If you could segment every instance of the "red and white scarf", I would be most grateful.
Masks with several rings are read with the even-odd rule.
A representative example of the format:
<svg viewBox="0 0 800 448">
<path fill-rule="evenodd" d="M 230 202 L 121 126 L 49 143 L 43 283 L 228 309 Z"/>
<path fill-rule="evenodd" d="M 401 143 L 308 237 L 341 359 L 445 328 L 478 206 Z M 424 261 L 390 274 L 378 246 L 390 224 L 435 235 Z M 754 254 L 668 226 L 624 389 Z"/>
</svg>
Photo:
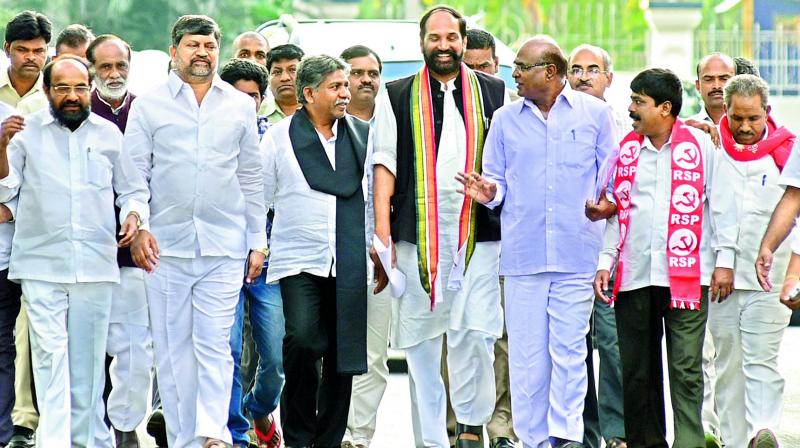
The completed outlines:
<svg viewBox="0 0 800 448">
<path fill-rule="evenodd" d="M 676 120 L 671 133 L 671 191 L 666 254 L 671 295 L 671 309 L 683 309 L 700 310 L 700 242 L 702 233 L 704 176 L 703 158 L 698 142 L 681 121 Z M 643 136 L 631 131 L 620 143 L 620 154 L 616 169 L 614 185 L 614 195 L 617 201 L 620 236 L 618 248 L 621 255 L 630 226 L 630 211 L 633 200 L 631 193 L 635 180 Z M 621 257 L 617 265 L 616 279 L 611 299 L 613 305 L 617 297 L 623 274 L 623 263 Z"/>
<path fill-rule="evenodd" d="M 764 139 L 752 145 L 745 145 L 737 143 L 734 139 L 731 132 L 727 115 L 724 115 L 719 124 L 721 141 L 726 152 L 736 161 L 750 161 L 759 159 L 768 155 L 772 156 L 779 170 L 782 171 L 790 155 L 795 142 L 796 136 L 783 126 L 778 127 L 771 116 L 767 116 L 767 138 Z"/>
</svg>

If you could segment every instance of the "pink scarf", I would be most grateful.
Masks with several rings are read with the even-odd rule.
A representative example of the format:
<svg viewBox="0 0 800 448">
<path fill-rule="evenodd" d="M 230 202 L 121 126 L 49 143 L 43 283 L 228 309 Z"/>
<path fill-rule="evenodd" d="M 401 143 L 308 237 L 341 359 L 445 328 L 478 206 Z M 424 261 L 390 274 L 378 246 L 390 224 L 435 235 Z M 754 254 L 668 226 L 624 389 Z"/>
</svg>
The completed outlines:
<svg viewBox="0 0 800 448">
<path fill-rule="evenodd" d="M 753 145 L 743 145 L 735 142 L 730 130 L 728 118 L 725 114 L 719 123 L 720 135 L 723 146 L 727 153 L 736 161 L 750 161 L 759 159 L 768 155 L 772 156 L 779 170 L 782 171 L 792 150 L 796 136 L 784 127 L 778 127 L 772 118 L 769 115 L 767 119 L 768 134 L 767 138 Z"/>
<path fill-rule="evenodd" d="M 680 120 L 676 119 L 671 135 L 671 195 L 668 225 L 667 252 L 667 263 L 671 297 L 671 309 L 683 309 L 700 310 L 700 261 L 699 250 L 702 231 L 704 178 L 703 158 L 697 141 Z M 617 164 L 614 185 L 614 195 L 617 201 L 620 236 L 618 247 L 621 255 L 630 224 L 630 210 L 632 203 L 631 193 L 635 180 L 643 136 L 631 132 L 620 142 L 620 155 Z M 617 297 L 623 274 L 621 256 L 617 266 L 616 280 L 611 299 L 613 304 Z"/>
</svg>

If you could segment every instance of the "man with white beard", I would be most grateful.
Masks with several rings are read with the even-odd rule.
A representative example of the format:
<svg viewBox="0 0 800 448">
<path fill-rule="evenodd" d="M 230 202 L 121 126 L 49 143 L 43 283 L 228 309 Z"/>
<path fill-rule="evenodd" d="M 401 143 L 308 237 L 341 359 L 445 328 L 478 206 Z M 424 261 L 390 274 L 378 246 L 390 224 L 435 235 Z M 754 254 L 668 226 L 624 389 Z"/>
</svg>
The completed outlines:
<svg viewBox="0 0 800 448">
<path fill-rule="evenodd" d="M 115 446 L 119 448 L 134 448 L 139 446 L 135 430 L 147 413 L 147 394 L 142 392 L 150 387 L 150 371 L 153 364 L 152 342 L 149 325 L 149 318 L 144 285 L 143 271 L 134 265 L 129 248 L 119 248 L 117 255 L 117 261 L 120 268 L 120 283 L 113 286 L 109 329 L 106 351 L 112 361 L 106 371 L 106 390 L 113 384 L 106 402 L 106 411 L 115 433 Z M 127 88 L 131 50 L 128 44 L 117 36 L 106 34 L 98 37 L 87 48 L 86 55 L 91 64 L 95 88 L 91 96 L 91 111 L 115 124 L 121 132 L 125 131 L 130 106 L 135 96 Z M 110 433 L 102 437 L 110 437 Z"/>
</svg>

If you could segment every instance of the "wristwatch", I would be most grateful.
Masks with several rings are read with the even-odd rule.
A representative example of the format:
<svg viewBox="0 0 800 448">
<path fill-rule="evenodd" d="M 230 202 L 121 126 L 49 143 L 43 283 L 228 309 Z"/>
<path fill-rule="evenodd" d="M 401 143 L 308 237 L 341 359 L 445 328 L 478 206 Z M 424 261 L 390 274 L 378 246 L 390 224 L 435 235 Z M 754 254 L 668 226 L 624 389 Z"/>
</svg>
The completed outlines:
<svg viewBox="0 0 800 448">
<path fill-rule="evenodd" d="M 137 230 L 141 228 L 142 224 L 142 221 L 140 216 L 137 212 L 133 211 L 132 210 L 129 214 L 129 216 L 132 215 L 136 217 L 136 224 Z"/>
<path fill-rule="evenodd" d="M 262 253 L 265 257 L 265 258 L 269 256 L 270 252 L 268 248 L 255 248 L 257 249 L 252 249 L 252 251 Z"/>
</svg>

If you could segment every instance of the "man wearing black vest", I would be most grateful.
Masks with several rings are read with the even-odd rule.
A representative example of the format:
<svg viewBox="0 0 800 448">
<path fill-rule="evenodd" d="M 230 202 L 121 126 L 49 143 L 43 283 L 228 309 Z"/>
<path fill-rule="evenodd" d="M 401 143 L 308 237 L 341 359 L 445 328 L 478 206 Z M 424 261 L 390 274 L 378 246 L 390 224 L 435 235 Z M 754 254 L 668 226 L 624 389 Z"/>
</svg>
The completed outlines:
<svg viewBox="0 0 800 448">
<path fill-rule="evenodd" d="M 489 421 L 494 406 L 495 390 L 493 367 L 495 341 L 502 335 L 502 316 L 498 270 L 500 232 L 498 216 L 458 193 L 459 184 L 454 178 L 459 171 L 480 171 L 483 142 L 493 113 L 507 98 L 502 80 L 470 70 L 462 61 L 466 40 L 466 22 L 460 13 L 446 6 L 436 6 L 426 13 L 420 21 L 420 44 L 426 64 L 418 74 L 386 84 L 387 99 L 376 113 L 374 164 L 376 235 L 382 245 L 375 244 L 376 253 L 388 247 L 396 251 L 396 265 L 407 277 L 405 290 L 393 302 L 393 322 L 392 347 L 405 349 L 418 422 L 416 440 L 425 446 L 449 447 L 445 418 L 445 391 L 440 372 L 443 339 L 446 334 L 451 398 L 457 422 L 457 447 L 482 447 L 482 426 Z M 380 288 L 385 282 L 382 269 L 376 268 Z"/>
<path fill-rule="evenodd" d="M 264 158 L 266 204 L 274 210 L 270 261 L 266 282 L 280 281 L 286 332 L 283 344 L 285 383 L 281 404 L 281 418 L 287 447 L 338 448 L 345 432 L 351 395 L 352 376 L 366 372 L 367 254 L 365 236 L 365 200 L 368 189 L 365 170 L 369 124 L 344 116 L 350 97 L 347 65 L 339 59 L 324 55 L 306 58 L 299 65 L 296 77 L 296 94 L 301 107 L 288 119 L 283 120 L 269 128 L 261 145 Z M 322 375 L 320 380 L 317 365 L 321 359 Z"/>
</svg>

